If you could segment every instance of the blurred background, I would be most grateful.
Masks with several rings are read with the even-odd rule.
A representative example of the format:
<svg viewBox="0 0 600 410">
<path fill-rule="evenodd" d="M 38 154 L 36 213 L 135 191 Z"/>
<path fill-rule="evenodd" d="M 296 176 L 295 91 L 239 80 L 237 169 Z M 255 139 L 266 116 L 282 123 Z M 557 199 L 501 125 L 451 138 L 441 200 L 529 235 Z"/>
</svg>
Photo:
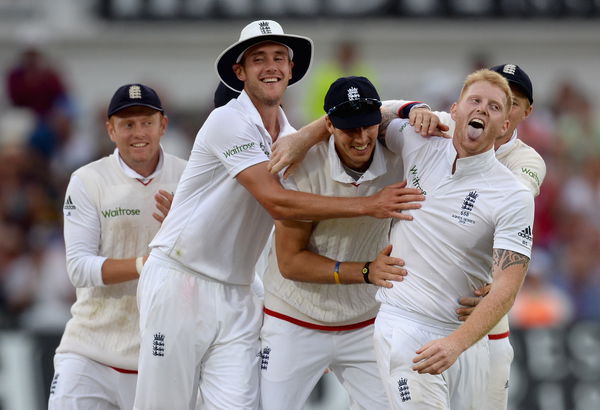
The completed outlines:
<svg viewBox="0 0 600 410">
<path fill-rule="evenodd" d="M 122 83 L 142 82 L 157 89 L 172 123 L 163 143 L 165 150 L 187 159 L 195 135 L 213 106 L 213 94 L 218 82 L 213 66 L 217 55 L 238 38 L 241 28 L 253 19 L 270 18 L 280 22 L 286 32 L 310 36 L 315 42 L 314 63 L 307 77 L 288 91 L 284 105 L 293 126 L 299 127 L 322 114 L 322 98 L 330 83 L 340 75 L 367 75 L 378 87 L 382 98 L 419 99 L 446 111 L 457 96 L 464 76 L 477 68 L 506 63 L 519 64 L 530 76 L 534 86 L 534 113 L 519 130 L 519 137 L 538 151 L 546 161 L 547 175 L 536 203 L 535 247 L 527 279 L 511 313 L 512 343 L 515 349 L 510 409 L 599 409 L 600 405 L 600 0 L 30 0 L 0 0 L 0 311 L 0 410 L 44 410 L 53 370 L 52 358 L 74 299 L 74 289 L 67 278 L 62 235 L 62 205 L 69 176 L 76 168 L 114 150 L 104 128 L 107 101 Z M 348 400 L 329 374 L 323 379 L 311 397 L 308 409 L 346 409 Z"/>
</svg>

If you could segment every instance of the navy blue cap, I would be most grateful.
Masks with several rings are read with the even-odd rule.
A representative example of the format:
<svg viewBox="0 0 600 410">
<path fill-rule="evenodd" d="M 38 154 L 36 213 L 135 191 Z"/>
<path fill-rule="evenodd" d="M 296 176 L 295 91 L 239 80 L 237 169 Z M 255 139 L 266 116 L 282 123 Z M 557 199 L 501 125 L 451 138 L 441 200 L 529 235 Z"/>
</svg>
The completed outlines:
<svg viewBox="0 0 600 410">
<path fill-rule="evenodd" d="M 532 105 L 533 103 L 533 90 L 532 83 L 529 77 L 524 70 L 521 69 L 518 65 L 512 64 L 501 64 L 489 69 L 498 73 L 507 79 L 510 85 L 514 85 L 518 86 Z"/>
<path fill-rule="evenodd" d="M 121 86 L 114 94 L 110 102 L 108 109 L 107 116 L 110 117 L 119 111 L 126 108 L 134 106 L 143 106 L 151 108 L 162 113 L 164 113 L 160 99 L 157 93 L 150 87 L 137 83 L 139 84 L 129 84 Z"/>
<path fill-rule="evenodd" d="M 226 104 L 232 99 L 237 98 L 241 93 L 230 88 L 220 81 L 218 86 L 214 94 L 214 104 L 215 108 L 221 107 Z"/>
<path fill-rule="evenodd" d="M 341 129 L 348 129 L 372 126 L 380 123 L 382 119 L 380 110 L 381 102 L 377 91 L 373 84 L 365 77 L 350 76 L 337 79 L 330 87 L 324 99 L 324 109 L 335 127 Z"/>
</svg>

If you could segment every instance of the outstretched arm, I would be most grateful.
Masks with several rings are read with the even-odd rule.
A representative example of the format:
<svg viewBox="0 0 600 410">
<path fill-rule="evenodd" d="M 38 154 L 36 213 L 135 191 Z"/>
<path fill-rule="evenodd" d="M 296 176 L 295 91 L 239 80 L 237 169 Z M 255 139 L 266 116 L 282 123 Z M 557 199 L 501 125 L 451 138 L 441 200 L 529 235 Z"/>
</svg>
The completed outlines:
<svg viewBox="0 0 600 410">
<path fill-rule="evenodd" d="M 330 135 L 327 129 L 325 115 L 303 127 L 296 132 L 279 138 L 273 145 L 271 156 L 268 167 L 269 172 L 276 174 L 285 168 L 283 175 L 284 179 L 293 174 L 296 168 L 310 148 L 320 142 L 326 141 Z M 441 123 L 439 118 L 427 105 L 411 103 L 402 105 L 408 107 L 410 125 L 415 125 L 415 130 L 423 136 L 440 136 L 450 138 L 446 132 L 449 127 Z M 379 129 L 379 135 L 380 140 L 384 137 L 389 123 L 396 118 L 404 118 L 398 114 L 405 111 L 398 108 L 395 100 L 389 106 L 385 104 L 381 107 L 382 119 Z"/>
<path fill-rule="evenodd" d="M 388 186 L 371 196 L 359 197 L 329 197 L 284 189 L 276 176 L 269 173 L 267 169 L 267 161 L 250 167 L 239 173 L 236 178 L 261 204 L 271 215 L 275 219 L 317 220 L 361 216 L 370 216 L 378 218 L 387 218 L 391 217 L 406 220 L 412 220 L 412 216 L 401 212 L 405 210 L 421 208 L 421 204 L 417 202 L 426 199 L 417 188 L 406 188 L 406 182 L 399 183 Z"/>
<path fill-rule="evenodd" d="M 438 136 L 448 138 L 452 137 L 445 132 L 450 128 L 440 120 L 439 116 L 434 113 L 427 104 L 416 101 L 396 100 L 387 100 L 383 101 L 382 110 L 383 120 L 380 127 L 380 136 L 385 134 L 389 121 L 396 118 L 400 118 L 409 119 L 410 126 L 414 126 L 416 132 L 420 134 L 424 137 L 431 136 Z"/>
</svg>

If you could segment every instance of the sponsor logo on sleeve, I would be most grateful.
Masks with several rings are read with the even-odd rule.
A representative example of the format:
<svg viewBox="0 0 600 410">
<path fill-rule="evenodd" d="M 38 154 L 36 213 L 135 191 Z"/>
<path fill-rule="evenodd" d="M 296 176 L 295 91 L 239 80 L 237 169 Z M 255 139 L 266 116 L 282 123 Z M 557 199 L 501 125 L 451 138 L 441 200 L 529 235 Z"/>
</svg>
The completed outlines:
<svg viewBox="0 0 600 410">
<path fill-rule="evenodd" d="M 530 246 L 531 240 L 532 242 L 533 236 L 531 226 L 527 226 L 527 227 L 518 232 L 518 236 L 522 238 L 522 244 L 526 246 Z"/>
<path fill-rule="evenodd" d="M 402 124 L 398 130 L 398 133 L 401 134 L 402 134 L 406 127 L 410 124 L 408 120 L 404 120 L 403 122 L 402 120 Z"/>
<path fill-rule="evenodd" d="M 250 142 L 250 143 L 238 145 L 226 150 L 223 152 L 224 158 L 228 158 L 240 153 L 248 150 L 254 147 L 255 146 L 255 142 Z"/>
<path fill-rule="evenodd" d="M 63 208 L 65 212 L 65 216 L 71 216 L 71 211 L 75 211 L 76 209 L 76 207 L 71 198 L 70 195 L 66 198 Z"/>
<path fill-rule="evenodd" d="M 522 173 L 526 175 L 535 180 L 538 185 L 540 185 L 540 182 L 538 174 L 534 171 L 528 168 L 522 167 L 521 170 Z"/>
<path fill-rule="evenodd" d="M 69 196 L 68 196 L 64 204 L 64 210 L 75 210 L 76 208 L 76 207 L 72 201 L 71 197 Z"/>
</svg>

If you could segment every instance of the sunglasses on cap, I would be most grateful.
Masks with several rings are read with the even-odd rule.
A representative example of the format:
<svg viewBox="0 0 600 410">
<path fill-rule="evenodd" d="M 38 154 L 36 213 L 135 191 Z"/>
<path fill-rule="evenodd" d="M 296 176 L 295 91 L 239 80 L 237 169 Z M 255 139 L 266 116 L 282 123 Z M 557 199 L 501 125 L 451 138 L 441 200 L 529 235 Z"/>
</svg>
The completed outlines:
<svg viewBox="0 0 600 410">
<path fill-rule="evenodd" d="M 346 101 L 334 106 L 327 111 L 327 115 L 334 115 L 343 117 L 348 116 L 362 112 L 366 112 L 373 111 L 381 106 L 381 101 L 377 99 L 371 98 L 361 98 L 354 100 Z"/>
</svg>

